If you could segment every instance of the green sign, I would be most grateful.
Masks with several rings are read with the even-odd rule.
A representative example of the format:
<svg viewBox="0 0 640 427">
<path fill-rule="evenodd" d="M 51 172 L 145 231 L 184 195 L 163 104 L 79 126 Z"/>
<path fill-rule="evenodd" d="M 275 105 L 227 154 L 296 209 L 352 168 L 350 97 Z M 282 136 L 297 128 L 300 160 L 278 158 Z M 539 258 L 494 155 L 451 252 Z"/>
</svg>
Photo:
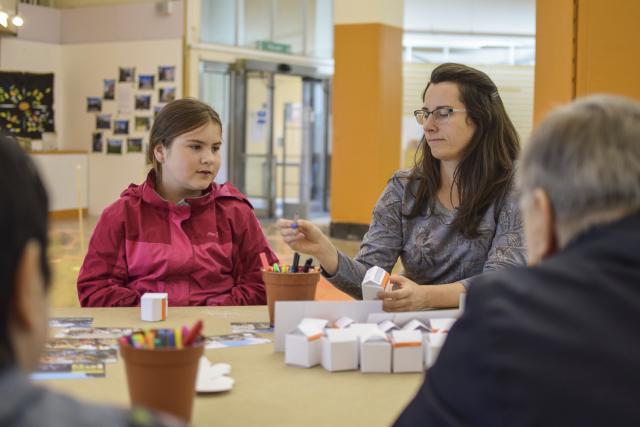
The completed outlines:
<svg viewBox="0 0 640 427">
<path fill-rule="evenodd" d="M 291 46 L 288 44 L 274 42 L 266 40 L 260 40 L 256 42 L 256 48 L 260 50 L 268 51 L 287 54 L 291 53 Z"/>
</svg>

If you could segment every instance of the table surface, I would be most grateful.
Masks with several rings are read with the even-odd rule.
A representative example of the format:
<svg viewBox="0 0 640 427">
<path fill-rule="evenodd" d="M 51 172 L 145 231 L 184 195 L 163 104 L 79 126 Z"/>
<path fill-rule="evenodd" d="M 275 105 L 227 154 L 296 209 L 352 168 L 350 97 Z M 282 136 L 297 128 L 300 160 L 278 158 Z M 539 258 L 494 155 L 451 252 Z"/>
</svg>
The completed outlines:
<svg viewBox="0 0 640 427">
<path fill-rule="evenodd" d="M 414 395 L 423 379 L 423 374 L 366 374 L 356 371 L 329 373 L 320 366 L 308 369 L 285 366 L 283 353 L 275 353 L 272 344 L 206 350 L 205 354 L 214 363 L 224 362 L 231 365 L 231 376 L 236 381 L 232 391 L 196 396 L 191 423 L 196 426 L 217 425 L 313 426 L 338 425 L 389 426 Z M 139 308 L 55 308 L 49 314 L 56 317 L 93 317 L 93 327 L 175 327 L 192 324 L 198 319 L 204 320 L 204 335 L 231 334 L 230 322 L 268 322 L 268 314 L 265 306 L 250 307 L 170 308 L 168 321 L 150 323 L 141 321 Z M 38 382 L 43 386 L 80 398 L 102 403 L 128 405 L 129 401 L 124 366 L 119 355 L 117 364 L 107 364 L 106 378 L 70 380 L 50 380 Z M 262 334 L 272 339 L 271 334 Z"/>
</svg>

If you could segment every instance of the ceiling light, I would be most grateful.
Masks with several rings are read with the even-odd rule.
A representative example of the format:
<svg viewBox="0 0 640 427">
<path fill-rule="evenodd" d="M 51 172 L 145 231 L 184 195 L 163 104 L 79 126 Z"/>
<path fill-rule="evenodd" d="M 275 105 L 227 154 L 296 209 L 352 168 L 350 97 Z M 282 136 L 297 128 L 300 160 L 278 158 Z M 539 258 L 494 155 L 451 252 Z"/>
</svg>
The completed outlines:
<svg viewBox="0 0 640 427">
<path fill-rule="evenodd" d="M 17 27 L 21 27 L 24 23 L 24 20 L 18 15 L 17 15 L 12 18 L 12 24 Z"/>
</svg>

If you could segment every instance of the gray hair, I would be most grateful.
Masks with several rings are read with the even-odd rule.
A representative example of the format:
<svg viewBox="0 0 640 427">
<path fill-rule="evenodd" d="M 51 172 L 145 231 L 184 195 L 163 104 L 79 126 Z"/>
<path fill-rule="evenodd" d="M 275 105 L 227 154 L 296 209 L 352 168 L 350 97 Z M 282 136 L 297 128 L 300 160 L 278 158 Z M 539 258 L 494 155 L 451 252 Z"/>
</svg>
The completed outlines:
<svg viewBox="0 0 640 427">
<path fill-rule="evenodd" d="M 629 212 L 640 208 L 640 103 L 625 97 L 606 95 L 594 95 L 582 99 L 553 111 L 534 132 L 523 153 L 518 169 L 517 184 L 524 198 L 536 188 L 542 188 L 549 196 L 556 219 L 561 226 L 570 227 L 573 234 L 600 222 L 611 212 Z"/>
</svg>

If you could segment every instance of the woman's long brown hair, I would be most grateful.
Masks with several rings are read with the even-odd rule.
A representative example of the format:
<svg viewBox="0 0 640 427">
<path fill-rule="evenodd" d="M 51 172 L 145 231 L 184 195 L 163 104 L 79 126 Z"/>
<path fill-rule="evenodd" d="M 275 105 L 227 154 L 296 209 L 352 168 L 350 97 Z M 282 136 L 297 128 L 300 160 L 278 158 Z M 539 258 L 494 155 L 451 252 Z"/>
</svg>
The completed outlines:
<svg viewBox="0 0 640 427">
<path fill-rule="evenodd" d="M 467 111 L 467 118 L 475 124 L 476 129 L 457 166 L 453 178 L 459 194 L 460 202 L 452 227 L 468 238 L 475 238 L 479 235 L 478 228 L 481 218 L 492 203 L 501 201 L 509 190 L 514 174 L 514 166 L 520 147 L 518 135 L 513 124 L 507 114 L 495 84 L 485 73 L 462 64 L 446 63 L 435 68 L 422 95 L 423 100 L 430 85 L 445 82 L 451 82 L 457 84 L 460 94 L 460 99 Z M 417 183 L 416 202 L 408 217 L 413 218 L 434 210 L 438 190 L 442 182 L 440 166 L 440 160 L 434 158 L 423 134 L 415 163 L 408 179 Z"/>
</svg>

